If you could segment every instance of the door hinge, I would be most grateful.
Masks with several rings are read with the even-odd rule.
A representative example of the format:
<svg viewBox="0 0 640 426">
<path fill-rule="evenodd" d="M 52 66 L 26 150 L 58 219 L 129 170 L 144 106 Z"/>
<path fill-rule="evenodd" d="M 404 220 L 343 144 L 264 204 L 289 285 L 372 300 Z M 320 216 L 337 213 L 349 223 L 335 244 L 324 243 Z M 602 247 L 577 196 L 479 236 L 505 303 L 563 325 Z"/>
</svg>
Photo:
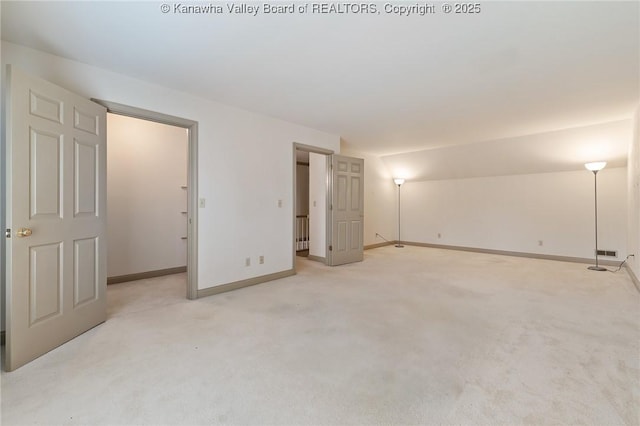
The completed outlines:
<svg viewBox="0 0 640 426">
<path fill-rule="evenodd" d="M 333 209 L 333 205 L 331 203 L 330 207 L 330 211 L 334 210 Z"/>
<path fill-rule="evenodd" d="M 5 237 L 7 238 L 11 238 L 11 229 L 9 228 L 7 228 L 5 232 Z"/>
<path fill-rule="evenodd" d="M 329 251 L 332 251 L 332 245 L 329 245 Z"/>
</svg>

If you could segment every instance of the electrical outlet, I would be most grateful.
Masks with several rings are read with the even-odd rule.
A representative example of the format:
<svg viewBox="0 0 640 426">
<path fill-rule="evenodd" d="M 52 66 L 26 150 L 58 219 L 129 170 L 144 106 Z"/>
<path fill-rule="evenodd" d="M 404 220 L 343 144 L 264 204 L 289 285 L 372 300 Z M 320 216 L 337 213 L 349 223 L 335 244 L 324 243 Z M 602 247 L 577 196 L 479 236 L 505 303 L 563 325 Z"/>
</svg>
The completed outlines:
<svg viewBox="0 0 640 426">
<path fill-rule="evenodd" d="M 259 256 L 259 264 L 264 264 L 264 256 Z"/>
<path fill-rule="evenodd" d="M 279 198 L 277 202 L 278 208 L 282 208 L 283 203 L 284 202 L 280 199 Z"/>
<path fill-rule="evenodd" d="M 543 240 L 538 240 L 538 246 L 543 246 Z"/>
<path fill-rule="evenodd" d="M 440 240 L 441 237 L 441 233 L 438 233 L 437 236 Z"/>
<path fill-rule="evenodd" d="M 206 199 L 204 198 L 200 198 L 199 201 L 199 208 L 205 208 L 206 204 Z"/>
<path fill-rule="evenodd" d="M 248 256 L 245 260 L 245 266 L 248 267 L 250 266 L 251 260 Z"/>
</svg>

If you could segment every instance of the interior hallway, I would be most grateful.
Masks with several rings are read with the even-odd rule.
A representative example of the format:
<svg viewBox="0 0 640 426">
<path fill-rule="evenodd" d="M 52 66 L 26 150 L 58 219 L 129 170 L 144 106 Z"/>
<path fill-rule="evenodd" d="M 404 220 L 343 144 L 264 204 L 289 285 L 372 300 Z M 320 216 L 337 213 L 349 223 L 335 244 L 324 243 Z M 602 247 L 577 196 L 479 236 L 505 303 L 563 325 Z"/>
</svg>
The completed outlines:
<svg viewBox="0 0 640 426">
<path fill-rule="evenodd" d="M 297 276 L 194 301 L 185 300 L 184 274 L 140 283 L 109 285 L 109 321 L 14 372 L 2 374 L 2 424 L 498 424 L 638 424 L 640 392 L 640 296 L 624 269 L 616 274 L 587 271 L 588 265 L 414 247 L 396 248 L 389 246 L 365 252 L 365 262 L 332 268 L 299 257 Z"/>
</svg>

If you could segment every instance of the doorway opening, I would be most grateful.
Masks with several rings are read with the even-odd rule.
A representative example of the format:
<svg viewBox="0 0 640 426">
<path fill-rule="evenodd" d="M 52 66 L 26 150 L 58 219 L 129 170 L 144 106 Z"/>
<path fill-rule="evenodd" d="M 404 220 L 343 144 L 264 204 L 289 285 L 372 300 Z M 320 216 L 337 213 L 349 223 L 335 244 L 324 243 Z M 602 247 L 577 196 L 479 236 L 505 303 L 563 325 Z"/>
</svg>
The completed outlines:
<svg viewBox="0 0 640 426">
<path fill-rule="evenodd" d="M 109 248 L 108 273 L 110 283 L 186 272 L 186 297 L 191 300 L 197 297 L 197 122 L 111 102 L 92 99 L 107 108 L 110 130 L 107 134 L 107 145 L 108 157 L 114 164 L 107 164 L 109 185 L 108 199 L 108 244 Z"/>
<path fill-rule="evenodd" d="M 296 150 L 296 213 L 296 217 L 295 235 L 296 255 L 300 257 L 309 257 L 310 232 L 309 225 L 309 198 L 310 192 L 309 171 L 310 167 L 309 162 L 309 152 L 306 151 Z"/>
<path fill-rule="evenodd" d="M 329 219 L 329 181 L 328 177 L 330 160 L 333 151 L 302 144 L 294 143 L 293 148 L 294 179 L 293 190 L 293 268 L 296 269 L 296 257 L 300 256 L 327 264 L 327 254 L 330 228 L 328 224 Z"/>
<path fill-rule="evenodd" d="M 187 231 L 188 206 L 187 201 L 187 156 L 188 136 L 187 129 L 112 113 L 107 114 L 107 284 L 130 283 L 137 286 L 149 284 L 149 289 L 144 292 L 135 292 L 136 296 L 129 300 L 111 297 L 120 292 L 109 286 L 108 312 L 117 312 L 123 309 L 130 309 L 143 301 L 154 299 L 167 299 L 183 298 L 186 291 Z M 117 286 L 118 290 L 124 286 Z"/>
</svg>

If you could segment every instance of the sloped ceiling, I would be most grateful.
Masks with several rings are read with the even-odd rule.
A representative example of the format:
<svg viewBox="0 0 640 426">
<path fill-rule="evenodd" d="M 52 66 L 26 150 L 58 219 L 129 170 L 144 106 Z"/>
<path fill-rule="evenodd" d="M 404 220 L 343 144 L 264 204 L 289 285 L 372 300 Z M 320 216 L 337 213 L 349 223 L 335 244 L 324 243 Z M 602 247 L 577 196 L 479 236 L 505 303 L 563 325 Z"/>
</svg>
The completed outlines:
<svg viewBox="0 0 640 426">
<path fill-rule="evenodd" d="M 224 14 L 201 14 L 161 13 L 161 2 L 56 2 L 2 1 L 2 39 L 232 105 L 340 135 L 349 149 L 384 156 L 462 145 L 454 152 L 470 160 L 484 150 L 490 158 L 508 149 L 510 143 L 527 149 L 530 158 L 546 158 L 552 145 L 517 137 L 628 119 L 639 102 L 640 47 L 639 2 L 556 1 L 524 2 L 481 1 L 481 12 L 474 15 L 444 14 L 437 2 L 435 14 L 402 16 L 384 12 L 384 3 L 375 3 L 380 14 L 259 14 L 252 16 L 228 13 L 226 2 L 212 2 L 225 7 Z M 474 142 L 499 140 L 480 150 L 469 150 Z"/>
<path fill-rule="evenodd" d="M 415 152 L 384 156 L 382 160 L 393 177 L 403 177 L 412 181 L 452 179 L 522 174 L 584 170 L 584 163 L 602 160 L 607 160 L 607 167 L 625 167 L 627 162 L 628 144 L 632 135 L 632 119 L 602 124 L 511 138 L 461 145 L 450 146 Z"/>
</svg>

